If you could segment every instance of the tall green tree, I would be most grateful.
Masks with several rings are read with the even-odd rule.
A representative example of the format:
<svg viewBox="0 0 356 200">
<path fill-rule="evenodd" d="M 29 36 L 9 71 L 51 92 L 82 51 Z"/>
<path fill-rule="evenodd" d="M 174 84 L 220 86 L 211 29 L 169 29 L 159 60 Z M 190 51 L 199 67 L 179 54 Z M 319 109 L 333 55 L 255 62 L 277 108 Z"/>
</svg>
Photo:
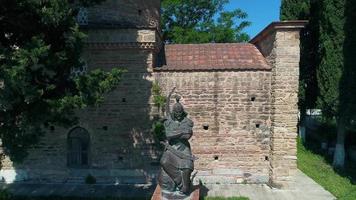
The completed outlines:
<svg viewBox="0 0 356 200">
<path fill-rule="evenodd" d="M 344 51 L 343 51 L 345 39 L 345 33 L 344 29 L 345 23 L 345 0 L 325 0 L 320 2 L 320 13 L 319 17 L 320 22 L 319 43 L 320 50 L 319 51 L 320 62 L 317 71 L 317 75 L 320 92 L 318 99 L 318 103 L 323 111 L 323 115 L 329 118 L 335 118 L 337 123 L 337 141 L 334 154 L 333 165 L 335 167 L 343 167 L 345 158 L 345 149 L 344 145 L 345 141 L 346 129 L 349 123 L 349 117 L 347 114 L 347 102 L 346 98 L 347 94 L 347 80 L 342 77 L 346 76 L 345 69 Z"/>
<path fill-rule="evenodd" d="M 310 0 L 282 0 L 281 4 L 280 15 L 280 19 L 283 20 L 297 20 L 308 19 L 310 14 Z"/>
<path fill-rule="evenodd" d="M 309 22 L 305 29 L 301 30 L 301 42 L 300 67 L 299 90 L 299 108 L 301 113 L 302 121 L 305 115 L 306 109 L 312 109 L 316 107 L 316 102 L 318 91 L 317 81 L 316 74 L 316 68 L 318 61 L 317 57 L 318 51 L 318 33 L 319 35 L 318 27 L 319 29 L 317 14 L 318 9 L 318 5 L 315 1 L 305 0 L 282 0 L 280 15 L 280 20 L 309 20 Z"/>
<path fill-rule="evenodd" d="M 343 84 L 347 85 L 346 91 L 346 95 L 345 99 L 347 100 L 346 105 L 347 116 L 350 118 L 352 131 L 355 132 L 356 126 L 356 64 L 355 66 L 356 60 L 356 4 L 356 0 L 346 0 L 345 11 L 345 22 L 344 26 L 345 34 L 345 39 L 343 51 L 344 55 L 344 61 L 345 67 L 342 79 L 345 83 Z"/>
<path fill-rule="evenodd" d="M 309 19 L 309 24 L 301 38 L 302 43 L 301 62 L 300 99 L 301 110 L 316 105 L 312 102 L 317 102 L 317 107 L 321 108 L 323 112 L 323 116 L 328 120 L 336 120 L 337 128 L 337 142 L 333 162 L 334 168 L 343 167 L 345 162 L 345 148 L 344 146 L 346 134 L 350 128 L 355 128 L 356 110 L 356 70 L 355 66 L 356 58 L 356 36 L 355 24 L 356 18 L 356 0 L 325 0 L 321 1 L 315 0 L 283 0 L 281 8 L 281 20 L 302 19 Z M 309 11 L 307 7 L 309 1 Z M 314 100 L 317 96 L 317 101 Z"/>
<path fill-rule="evenodd" d="M 245 19 L 249 16 L 245 12 L 239 9 L 236 9 L 232 11 L 224 11 L 224 6 L 230 1 L 228 0 L 164 0 L 162 2 L 162 22 L 161 22 L 163 33 L 164 41 L 168 43 L 203 43 L 214 42 L 218 43 L 231 42 L 245 42 L 249 40 L 249 35 L 242 31 L 251 24 Z"/>
<path fill-rule="evenodd" d="M 110 72 L 95 70 L 80 75 L 71 73 L 75 70 L 82 68 L 84 64 L 80 58 L 83 46 L 84 33 L 80 31 L 76 19 L 76 15 L 80 6 L 89 6 L 100 2 L 100 0 L 83 0 L 79 1 L 61 0 L 40 1 L 36 0 L 1 0 L 0 15 L 0 123 L 0 135 L 7 154 L 11 155 L 14 160 L 22 159 L 26 152 L 26 147 L 34 143 L 43 132 L 43 128 L 53 125 L 72 125 L 76 123 L 77 119 L 74 114 L 75 110 L 92 105 L 98 105 L 103 99 L 103 94 L 110 91 L 119 82 L 122 71 L 114 69 Z"/>
</svg>

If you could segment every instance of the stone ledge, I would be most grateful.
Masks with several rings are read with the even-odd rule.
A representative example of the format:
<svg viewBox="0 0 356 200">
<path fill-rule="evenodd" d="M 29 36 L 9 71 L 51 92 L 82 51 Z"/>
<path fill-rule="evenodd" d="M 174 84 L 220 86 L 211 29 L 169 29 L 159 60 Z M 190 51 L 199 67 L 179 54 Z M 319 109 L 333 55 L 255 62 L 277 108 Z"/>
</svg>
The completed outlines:
<svg viewBox="0 0 356 200">
<path fill-rule="evenodd" d="M 200 186 L 198 185 L 193 187 L 195 188 L 194 189 L 190 196 L 191 197 L 187 197 L 186 200 L 199 200 L 200 194 Z M 161 189 L 159 185 L 158 184 L 152 196 L 151 200 L 165 200 L 161 198 Z"/>
<path fill-rule="evenodd" d="M 307 25 L 308 21 L 306 20 L 294 20 L 292 21 L 287 21 L 273 22 L 270 24 L 252 39 L 249 43 L 251 43 L 255 45 L 259 43 L 262 40 L 273 32 L 273 31 L 282 29 L 289 30 L 298 30 L 302 29 Z"/>
</svg>

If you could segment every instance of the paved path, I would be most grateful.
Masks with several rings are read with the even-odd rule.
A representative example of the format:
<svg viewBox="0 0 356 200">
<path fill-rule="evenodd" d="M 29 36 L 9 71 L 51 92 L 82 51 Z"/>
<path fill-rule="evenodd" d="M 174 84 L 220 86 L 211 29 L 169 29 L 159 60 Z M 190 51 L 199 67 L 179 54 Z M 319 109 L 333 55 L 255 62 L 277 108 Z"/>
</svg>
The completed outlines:
<svg viewBox="0 0 356 200">
<path fill-rule="evenodd" d="M 296 179 L 296 187 L 292 190 L 286 190 L 272 189 L 266 185 L 246 184 L 226 185 L 220 184 L 202 186 L 201 190 L 201 194 L 211 196 L 221 196 L 228 197 L 245 196 L 250 198 L 250 200 L 335 200 L 336 198 L 306 175 L 299 171 L 297 172 Z M 7 188 L 12 194 L 23 196 L 64 196 L 97 197 L 145 197 L 142 199 L 150 199 L 155 187 L 154 185 L 77 185 L 45 184 L 11 184 L 9 185 L 0 185 L 2 189 Z"/>
<path fill-rule="evenodd" d="M 249 197 L 252 200 L 337 200 L 331 193 L 327 191 L 310 178 L 300 171 L 298 170 L 296 177 L 296 184 L 294 189 L 289 190 L 285 190 L 273 189 L 265 185 L 254 185 L 250 184 L 242 185 L 205 185 L 208 190 L 204 192 L 209 196 L 222 196 L 226 197 L 241 196 Z"/>
<path fill-rule="evenodd" d="M 39 196 L 44 197 L 51 196 L 74 197 L 88 197 L 92 198 L 97 197 L 119 197 L 147 199 L 147 200 L 151 199 L 155 186 L 151 185 L 105 185 L 67 184 L 26 184 L 16 184 L 0 185 L 0 188 L 4 189 L 8 189 L 8 191 L 16 196 Z"/>
</svg>

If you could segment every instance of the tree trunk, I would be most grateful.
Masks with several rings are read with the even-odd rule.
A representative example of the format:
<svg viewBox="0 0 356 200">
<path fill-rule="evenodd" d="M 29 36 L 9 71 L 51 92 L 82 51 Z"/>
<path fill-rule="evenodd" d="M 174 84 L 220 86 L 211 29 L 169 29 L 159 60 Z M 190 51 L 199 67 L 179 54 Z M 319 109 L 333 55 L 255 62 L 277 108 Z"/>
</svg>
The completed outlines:
<svg viewBox="0 0 356 200">
<path fill-rule="evenodd" d="M 342 168 L 344 167 L 345 159 L 345 148 L 344 144 L 345 140 L 345 133 L 346 135 L 345 128 L 345 124 L 343 119 L 339 119 L 337 123 L 337 140 L 335 148 L 333 163 L 333 167 L 336 168 Z"/>
</svg>

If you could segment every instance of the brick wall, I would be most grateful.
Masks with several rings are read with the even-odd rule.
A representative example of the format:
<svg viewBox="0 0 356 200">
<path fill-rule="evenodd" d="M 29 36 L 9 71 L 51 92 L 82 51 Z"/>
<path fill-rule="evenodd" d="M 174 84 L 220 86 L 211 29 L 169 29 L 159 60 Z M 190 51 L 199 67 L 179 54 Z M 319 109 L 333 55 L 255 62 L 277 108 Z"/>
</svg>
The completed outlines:
<svg viewBox="0 0 356 200">
<path fill-rule="evenodd" d="M 190 140 L 193 152 L 199 159 L 194 163 L 198 172 L 197 176 L 206 183 L 217 183 L 268 182 L 270 141 L 269 142 L 270 124 L 270 83 L 271 77 L 269 71 L 209 71 L 207 72 L 163 72 L 154 74 L 155 78 L 159 83 L 163 89 L 164 93 L 168 94 L 173 87 L 177 87 L 176 92 L 182 96 L 182 102 L 186 109 L 190 117 L 194 122 L 194 130 L 193 138 Z M 208 130 L 204 130 L 204 126 L 208 126 Z"/>
<path fill-rule="evenodd" d="M 54 127 L 54 131 L 49 129 L 39 142 L 28 150 L 28 155 L 22 163 L 13 163 L 9 155 L 2 159 L 2 167 L 0 175 L 6 182 L 21 181 L 35 182 L 84 183 L 85 177 L 89 174 L 94 175 L 99 183 L 146 183 L 152 181 L 156 173 L 160 152 L 153 140 L 150 130 L 152 125 L 151 104 L 151 74 L 154 62 L 154 54 L 158 51 L 160 44 L 160 38 L 158 32 L 158 28 L 160 17 L 160 1 L 132 0 L 108 0 L 102 4 L 88 9 L 88 25 L 82 28 L 88 35 L 86 46 L 83 57 L 86 61 L 89 70 L 96 68 L 108 70 L 114 67 L 120 67 L 128 70 L 116 90 L 106 96 L 106 100 L 100 107 L 87 109 L 78 113 L 80 120 L 79 126 L 85 128 L 90 136 L 89 167 L 80 168 L 71 168 L 67 166 L 68 141 L 67 139 L 69 131 L 75 127 Z"/>
<path fill-rule="evenodd" d="M 101 26 L 106 25 L 133 27 L 139 26 L 140 27 L 151 27 L 155 28 L 159 27 L 160 15 L 160 0 L 119 0 L 108 0 L 101 4 L 89 9 L 88 22 L 93 25 L 97 25 Z"/>
<path fill-rule="evenodd" d="M 79 112 L 80 120 L 79 126 L 85 128 L 90 136 L 90 166 L 78 169 L 67 167 L 67 136 L 72 127 L 63 128 L 57 127 L 52 131 L 48 131 L 41 139 L 39 143 L 29 149 L 27 156 L 23 163 L 17 164 L 10 161 L 8 156 L 3 162 L 2 175 L 7 179 L 11 180 L 11 174 L 17 174 L 14 179 L 35 182 L 83 183 L 86 176 L 91 173 L 97 179 L 98 183 L 114 183 L 118 181 L 122 183 L 146 183 L 152 181 L 157 172 L 158 161 L 161 153 L 154 142 L 151 132 L 152 123 L 151 106 L 151 73 L 147 71 L 152 67 L 152 52 L 148 50 L 128 49 L 111 49 L 107 50 L 99 49 L 90 49 L 86 53 L 89 70 L 98 67 L 107 70 L 113 67 L 124 66 L 128 70 L 116 90 L 107 95 L 104 103 L 99 108 L 92 107 Z"/>
<path fill-rule="evenodd" d="M 83 55 L 90 69 L 101 68 L 107 71 L 113 67 L 123 67 L 128 70 L 118 88 L 108 95 L 103 105 L 77 112 L 81 119 L 79 125 L 87 130 L 90 136 L 90 167 L 79 169 L 67 167 L 67 136 L 72 127 L 63 128 L 55 127 L 42 137 L 40 142 L 29 150 L 29 155 L 22 164 L 11 163 L 9 157 L 3 158 L 0 174 L 6 181 L 19 180 L 38 182 L 83 183 L 85 178 L 89 173 L 96 177 L 99 183 L 145 183 L 154 181 L 157 171 L 161 152 L 155 143 L 150 131 L 156 109 L 152 103 L 151 89 L 153 81 L 158 81 L 166 95 L 172 87 L 177 87 L 177 93 L 182 96 L 182 102 L 194 123 L 194 135 L 191 141 L 193 153 L 200 159 L 196 161 L 197 177 L 206 183 L 265 183 L 269 181 L 273 186 L 281 187 L 289 184 L 296 167 L 296 143 L 298 71 L 299 55 L 299 30 L 301 26 L 280 23 L 271 25 L 251 42 L 257 46 L 273 67 L 272 70 L 216 70 L 177 72 L 162 72 L 154 71 L 156 54 L 160 44 L 157 32 L 150 29 L 105 29 L 97 30 L 87 29 L 89 36 L 86 50 Z"/>
<path fill-rule="evenodd" d="M 272 67 L 271 103 L 272 112 L 271 147 L 270 158 L 271 156 L 270 169 L 270 184 L 275 187 L 293 187 L 293 176 L 297 170 L 296 144 L 298 116 L 298 92 L 300 49 L 299 42 L 300 29 L 304 27 L 306 23 L 305 21 L 292 21 L 290 22 L 281 22 L 273 23 L 251 41 L 258 47 L 269 62 Z"/>
</svg>

